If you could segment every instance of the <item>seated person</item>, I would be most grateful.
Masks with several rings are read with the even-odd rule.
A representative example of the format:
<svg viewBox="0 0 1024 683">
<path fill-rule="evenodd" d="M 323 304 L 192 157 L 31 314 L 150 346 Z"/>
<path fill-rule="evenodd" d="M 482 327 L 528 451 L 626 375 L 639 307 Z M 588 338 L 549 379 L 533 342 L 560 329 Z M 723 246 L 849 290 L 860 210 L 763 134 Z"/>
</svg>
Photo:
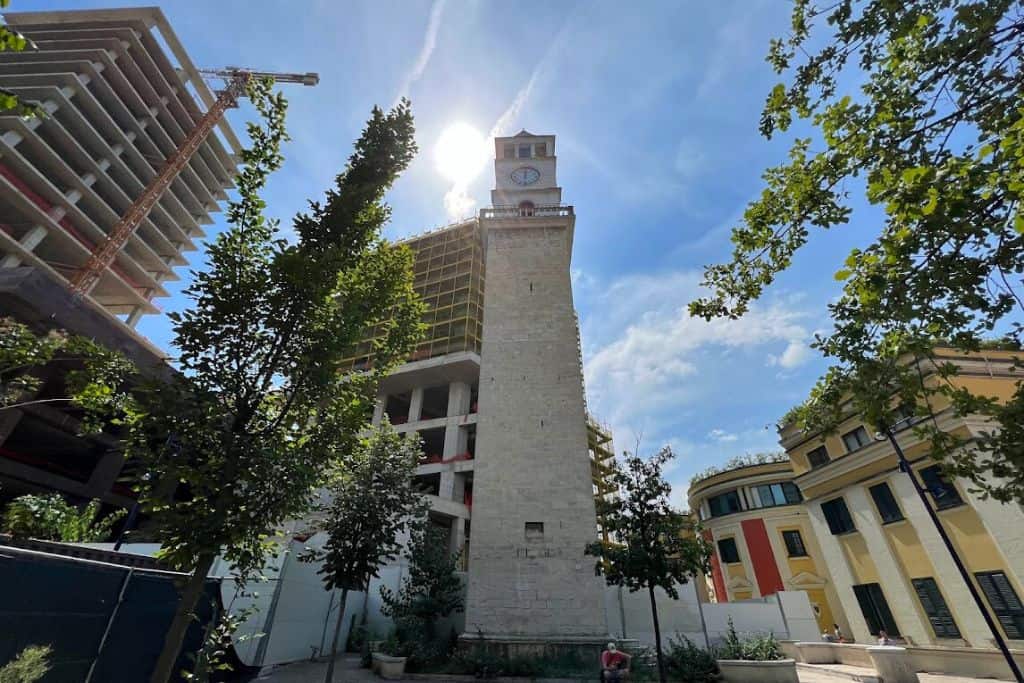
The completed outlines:
<svg viewBox="0 0 1024 683">
<path fill-rule="evenodd" d="M 631 656 L 618 650 L 614 642 L 609 642 L 606 650 L 601 654 L 602 681 L 623 681 L 628 680 Z"/>
</svg>

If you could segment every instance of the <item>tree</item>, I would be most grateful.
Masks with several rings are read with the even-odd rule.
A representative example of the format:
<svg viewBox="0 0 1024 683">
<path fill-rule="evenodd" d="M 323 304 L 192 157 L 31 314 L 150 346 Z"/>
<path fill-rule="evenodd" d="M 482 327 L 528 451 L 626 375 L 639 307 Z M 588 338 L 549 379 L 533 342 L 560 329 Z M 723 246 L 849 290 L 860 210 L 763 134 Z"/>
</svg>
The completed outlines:
<svg viewBox="0 0 1024 683">
<path fill-rule="evenodd" d="M 650 597 L 660 681 L 666 682 L 655 589 L 660 587 L 672 599 L 679 599 L 677 587 L 698 574 L 709 571 L 710 548 L 686 514 L 672 507 L 669 501 L 671 486 L 663 479 L 663 466 L 675 456 L 667 445 L 647 461 L 634 454 L 626 453 L 622 462 L 616 461 L 609 476 L 610 483 L 618 490 L 618 495 L 599 501 L 599 507 L 612 541 L 590 543 L 585 552 L 597 557 L 596 570 L 604 575 L 608 585 L 626 586 L 632 593 L 646 588 Z"/>
<path fill-rule="evenodd" d="M 122 354 L 107 349 L 87 338 L 55 329 L 40 336 L 27 326 L 12 319 L 0 317 L 0 412 L 38 403 L 63 403 L 85 410 L 81 428 L 86 432 L 98 432 L 109 419 L 122 413 L 132 401 L 124 384 L 135 372 L 134 367 Z M 66 395 L 39 399 L 34 396 L 43 386 L 42 372 L 48 367 L 58 368 L 61 372 Z"/>
<path fill-rule="evenodd" d="M 342 591 L 325 679 L 325 683 L 331 683 L 348 594 L 350 590 L 368 590 L 370 579 L 377 576 L 380 567 L 396 557 L 401 547 L 400 536 L 416 517 L 423 516 L 422 495 L 415 486 L 413 477 L 423 451 L 417 437 L 400 435 L 385 423 L 358 445 L 333 473 L 325 495 L 330 500 L 321 507 L 322 519 L 315 528 L 328 534 L 322 549 L 311 549 L 301 557 L 303 561 L 321 563 L 320 574 L 328 591 L 338 589 Z"/>
<path fill-rule="evenodd" d="M 18 497 L 8 504 L 3 517 L 3 529 L 13 537 L 33 538 L 71 543 L 98 542 L 106 540 L 110 535 L 113 525 L 126 514 L 124 510 L 117 510 L 103 517 L 99 517 L 101 506 L 100 501 L 92 500 L 83 511 L 67 503 L 60 494 L 33 495 L 29 494 Z"/>
<path fill-rule="evenodd" d="M 0 683 L 34 683 L 42 678 L 51 668 L 49 661 L 52 651 L 51 645 L 31 645 L 22 650 L 15 658 L 0 668 Z"/>
<path fill-rule="evenodd" d="M 265 203 L 259 196 L 270 173 L 281 167 L 287 103 L 268 80 L 252 80 L 247 92 L 261 119 L 247 127 L 252 146 L 242 153 L 243 166 L 236 177 L 237 197 L 228 204 L 228 226 L 207 248 L 209 270 L 192 273 L 193 282 L 185 292 L 191 306 L 172 318 L 180 372 L 169 379 L 143 382 L 136 391 L 127 447 L 150 475 L 142 485 L 141 502 L 153 519 L 162 559 L 178 570 L 190 572 L 151 679 L 155 683 L 168 682 L 207 575 L 216 557 L 221 554 L 243 580 L 261 568 L 273 546 L 273 530 L 305 513 L 332 463 L 350 451 L 371 414 L 377 381 L 397 361 L 407 356 L 421 335 L 421 305 L 412 287 L 411 252 L 388 244 L 379 233 L 391 214 L 382 196 L 415 154 L 413 119 L 408 100 L 386 113 L 375 107 L 349 161 L 322 203 L 314 202 L 294 220 L 295 241 L 282 238 L 277 222 L 264 217 Z M 363 373 L 343 375 L 343 363 L 366 330 L 374 330 L 375 367 Z M 179 485 L 171 496 L 166 482 Z"/>
<path fill-rule="evenodd" d="M 998 500 L 1024 499 L 1024 434 L 1017 426 L 1024 407 L 1024 389 L 1019 382 L 1011 401 L 1002 403 L 958 389 L 952 378 L 957 368 L 933 362 L 937 344 L 971 352 L 980 349 L 986 336 L 1004 334 L 1019 349 L 1024 302 L 1019 287 L 1024 264 L 1024 137 L 1023 4 L 1018 0 L 963 3 L 952 0 L 863 1 L 839 0 L 820 8 L 808 0 L 795 0 L 790 36 L 771 42 L 768 60 L 777 73 L 791 73 L 791 82 L 771 89 L 759 125 L 765 138 L 789 131 L 796 120 L 811 124 L 816 136 L 795 138 L 786 162 L 765 171 L 765 190 L 746 209 L 742 223 L 732 231 L 732 261 L 706 267 L 704 281 L 711 294 L 690 304 L 690 314 L 707 318 L 742 316 L 809 240 L 811 228 L 830 229 L 850 222 L 849 188 L 863 187 L 866 199 L 885 213 L 876 236 L 837 266 L 836 279 L 844 283 L 841 296 L 828 306 L 835 326 L 813 344 L 833 363 L 816 387 L 806 408 L 791 415 L 804 429 L 833 431 L 843 401 L 882 429 L 900 420 L 900 408 L 927 415 L 932 394 L 948 396 L 957 412 L 982 414 L 1002 428 L 969 444 L 921 424 L 920 431 L 933 441 L 933 456 L 952 460 L 955 471 Z M 938 365 L 936 387 L 924 382 L 920 366 Z"/>
<path fill-rule="evenodd" d="M 458 554 L 449 550 L 449 533 L 447 529 L 437 527 L 424 517 L 413 528 L 406 554 L 409 561 L 408 573 L 397 592 L 393 592 L 385 586 L 381 586 L 382 612 L 393 619 L 400 629 L 405 628 L 420 644 L 431 645 L 437 641 L 436 622 L 463 608 L 463 583 L 457 574 Z"/>
<path fill-rule="evenodd" d="M 42 109 L 36 104 L 23 101 L 17 94 L 4 88 L 0 88 L 0 114 L 6 114 L 13 113 L 20 116 L 34 116 L 43 114 Z M 7 51 L 21 52 L 30 47 L 36 47 L 26 37 L 6 25 L 0 24 L 0 52 Z M 0 0 L 0 8 L 5 8 L 9 6 L 11 0 Z"/>
</svg>

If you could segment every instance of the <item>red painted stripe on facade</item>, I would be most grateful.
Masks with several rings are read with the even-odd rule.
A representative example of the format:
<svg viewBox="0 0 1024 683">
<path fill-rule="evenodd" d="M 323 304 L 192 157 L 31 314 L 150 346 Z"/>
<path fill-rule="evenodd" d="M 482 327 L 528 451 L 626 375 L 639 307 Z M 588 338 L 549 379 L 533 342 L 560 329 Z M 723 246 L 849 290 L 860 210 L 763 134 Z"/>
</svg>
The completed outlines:
<svg viewBox="0 0 1024 683">
<path fill-rule="evenodd" d="M 54 207 L 46 199 L 34 191 L 11 169 L 4 164 L 0 163 L 0 176 L 4 177 L 40 209 L 46 214 Z M 66 217 L 55 222 L 76 240 L 90 251 L 94 250 L 96 244 L 81 234 Z M 110 268 L 132 287 L 139 290 L 143 289 L 138 283 L 131 279 L 123 269 L 115 263 L 111 263 Z"/>
<path fill-rule="evenodd" d="M 762 596 L 770 595 L 783 590 L 783 584 L 770 543 L 763 519 L 749 519 L 741 522 L 742 529 L 759 590 Z"/>
<path fill-rule="evenodd" d="M 711 555 L 711 561 L 712 575 L 716 596 L 716 602 L 724 603 L 729 601 L 724 578 L 717 553 L 717 548 L 713 547 Z M 709 530 L 705 530 L 703 535 L 706 541 L 714 546 L 713 533 Z"/>
</svg>

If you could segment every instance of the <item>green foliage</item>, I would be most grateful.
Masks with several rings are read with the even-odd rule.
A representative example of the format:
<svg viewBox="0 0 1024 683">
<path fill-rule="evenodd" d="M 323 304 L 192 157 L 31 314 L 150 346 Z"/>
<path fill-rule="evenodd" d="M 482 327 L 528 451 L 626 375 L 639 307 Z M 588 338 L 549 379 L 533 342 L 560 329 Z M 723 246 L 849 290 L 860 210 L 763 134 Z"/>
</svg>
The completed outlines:
<svg viewBox="0 0 1024 683">
<path fill-rule="evenodd" d="M 31 538 L 69 543 L 102 542 L 110 536 L 113 525 L 126 514 L 125 510 L 116 510 L 100 519 L 101 502 L 93 499 L 82 511 L 67 503 L 61 495 L 55 493 L 38 495 L 28 494 L 19 497 L 10 502 L 4 513 L 3 530 L 15 538 Z"/>
<path fill-rule="evenodd" d="M 769 463 L 784 462 L 790 460 L 784 451 L 770 452 L 748 453 L 730 458 L 727 462 L 719 466 L 712 466 L 694 475 L 690 481 L 691 486 L 710 477 L 739 468 Z"/>
<path fill-rule="evenodd" d="M 8 90 L 0 88 L 0 115 L 8 115 L 13 114 L 26 117 L 44 115 L 43 111 L 37 104 L 23 101 L 14 93 Z M 36 49 L 35 45 L 23 35 L 4 24 L 0 24 L 0 52 L 8 51 L 19 52 L 29 49 Z M 0 0 L 0 8 L 5 8 L 9 6 L 11 0 Z"/>
<path fill-rule="evenodd" d="M 43 646 L 32 645 L 27 647 L 12 660 L 0 668 L 0 683 L 34 683 L 42 678 L 50 670 L 49 658 L 52 653 L 52 649 L 49 645 Z"/>
<path fill-rule="evenodd" d="M 151 473 L 140 497 L 154 524 L 163 559 L 176 568 L 193 572 L 165 645 L 154 676 L 165 681 L 201 587 L 201 577 L 220 554 L 243 579 L 257 573 L 276 546 L 271 535 L 287 520 L 304 516 L 334 463 L 357 447 L 358 434 L 370 419 L 378 380 L 409 353 L 422 334 L 421 305 L 412 287 L 412 259 L 409 250 L 390 246 L 380 234 L 390 213 L 382 197 L 416 152 L 412 114 L 407 100 L 387 113 L 375 107 L 353 153 L 324 200 L 294 218 L 295 242 L 282 237 L 277 221 L 266 218 L 261 193 L 270 174 L 282 165 L 287 103 L 267 79 L 250 81 L 248 95 L 261 120 L 247 125 L 251 146 L 242 154 L 243 166 L 235 179 L 238 195 L 228 204 L 228 226 L 207 248 L 209 269 L 192 273 L 192 284 L 184 291 L 190 307 L 171 316 L 181 373 L 162 383 L 148 382 L 139 388 L 127 449 Z M 377 329 L 374 369 L 345 377 L 343 363 L 367 329 Z M 173 498 L 164 488 L 166 482 L 180 483 Z"/>
<path fill-rule="evenodd" d="M 973 352 L 994 333 L 1019 346 L 1024 298 L 1019 290 L 1024 264 L 1024 83 L 1018 65 L 1024 29 L 1021 0 L 964 3 L 953 0 L 841 0 L 821 7 L 809 0 L 794 1 L 790 36 L 772 41 L 767 61 L 790 78 L 770 91 L 761 119 L 761 133 L 769 138 L 788 131 L 801 118 L 815 128 L 815 136 L 793 140 L 788 160 L 764 173 L 765 189 L 747 208 L 742 223 L 732 232 L 732 261 L 707 267 L 704 282 L 711 294 L 690 304 L 690 313 L 707 319 L 742 316 L 809 240 L 811 230 L 837 228 L 850 221 L 849 188 L 863 186 L 866 200 L 885 214 L 876 234 L 835 267 L 843 292 L 829 307 L 835 326 L 814 343 L 833 364 L 814 391 L 807 407 L 787 416 L 804 429 L 832 431 L 845 410 L 862 414 L 873 426 L 893 425 L 901 403 L 926 416 L 934 393 L 949 398 L 958 414 L 977 413 L 1004 430 L 967 443 L 922 425 L 922 437 L 934 439 L 933 456 L 948 460 L 957 474 L 971 478 L 980 490 L 1001 500 L 1024 500 L 1024 434 L 1014 426 L 1024 407 L 1024 387 L 1019 383 L 1009 406 L 958 390 L 950 379 L 956 368 L 941 368 L 939 386 L 931 387 L 921 379 L 934 367 L 936 344 Z"/>
<path fill-rule="evenodd" d="M 322 548 L 308 548 L 300 557 L 300 561 L 321 563 L 317 573 L 322 576 L 326 590 L 343 589 L 330 655 L 332 662 L 337 652 L 338 638 L 348 590 L 368 590 L 370 578 L 378 576 L 380 567 L 396 557 L 401 547 L 399 537 L 415 519 L 426 516 L 426 505 L 414 483 L 414 473 L 423 452 L 418 435 L 401 436 L 386 421 L 360 442 L 346 459 L 337 464 L 326 490 L 327 502 L 317 505 L 318 521 L 313 530 L 326 532 L 327 538 Z M 417 647 L 415 636 L 411 634 L 390 647 L 395 651 Z M 418 656 L 430 656 L 426 651 Z M 334 671 L 329 667 L 328 678 Z"/>
<path fill-rule="evenodd" d="M 770 661 L 780 660 L 786 658 L 773 634 L 752 634 L 742 637 L 736 632 L 732 619 L 729 618 L 727 631 L 722 643 L 715 650 L 715 658 L 725 660 Z"/>
<path fill-rule="evenodd" d="M 598 513 L 614 540 L 610 542 L 595 542 L 586 546 L 586 553 L 597 557 L 596 572 L 604 574 L 607 584 L 625 586 L 632 592 L 645 589 L 651 593 L 657 655 L 661 680 L 665 681 L 663 657 L 657 611 L 653 601 L 654 589 L 660 587 L 671 599 L 678 599 L 678 585 L 687 583 L 690 578 L 709 571 L 710 548 L 688 516 L 670 506 L 669 498 L 671 488 L 662 475 L 663 466 L 675 456 L 667 446 L 648 460 L 626 453 L 622 462 L 614 462 L 607 481 L 619 492 L 619 496 L 599 501 Z"/>
<path fill-rule="evenodd" d="M 435 622 L 463 608 L 462 582 L 457 574 L 458 556 L 449 551 L 447 530 L 435 526 L 427 518 L 423 518 L 413 527 L 411 539 L 406 553 L 409 561 L 408 570 L 397 593 L 382 585 L 380 590 L 383 603 L 381 609 L 383 614 L 397 620 L 411 620 L 422 623 L 428 638 L 433 639 Z"/>
<path fill-rule="evenodd" d="M 444 666 L 439 668 L 440 673 L 460 675 L 471 675 L 479 679 L 493 679 L 499 677 L 547 678 L 580 678 L 588 680 L 593 679 L 598 662 L 584 660 L 579 654 L 571 653 L 555 656 L 521 657 L 503 657 L 485 646 L 476 646 L 457 653 Z"/>
<path fill-rule="evenodd" d="M 313 529 L 327 533 L 327 539 L 321 549 L 310 548 L 300 557 L 300 561 L 321 563 L 319 573 L 327 590 L 341 589 L 364 590 L 371 578 L 378 576 L 379 567 L 396 558 L 401 548 L 398 536 L 409 527 L 413 516 L 423 514 L 421 495 L 415 486 L 413 476 L 422 454 L 420 442 L 416 435 L 402 436 L 385 422 L 357 444 L 351 454 L 332 471 L 326 493 L 327 501 L 317 507 L 319 519 Z"/>
<path fill-rule="evenodd" d="M 448 551 L 448 531 L 434 526 L 426 516 L 422 516 L 412 527 L 412 532 L 406 555 L 409 561 L 408 572 L 396 593 L 383 585 L 380 590 L 383 603 L 380 611 L 395 621 L 396 649 L 409 659 L 406 667 L 411 671 L 417 671 L 433 662 L 441 661 L 450 653 L 450 639 L 439 637 L 435 630 L 436 622 L 463 607 L 461 579 L 456 574 L 458 555 Z"/>
<path fill-rule="evenodd" d="M 264 636 L 262 633 L 245 634 L 235 639 L 235 633 L 252 615 L 260 610 L 253 606 L 234 611 L 229 608 L 220 612 L 215 623 L 209 628 L 200 651 L 189 656 L 193 666 L 191 671 L 181 671 L 182 680 L 198 683 L 206 683 L 219 672 L 232 671 L 232 665 L 226 661 L 226 656 L 235 643 L 239 644 Z"/>
<path fill-rule="evenodd" d="M 34 403 L 65 403 L 83 409 L 82 433 L 98 433 L 106 422 L 118 421 L 131 404 L 130 395 L 122 387 L 126 379 L 134 374 L 134 366 L 121 354 L 107 349 L 87 338 L 55 330 L 39 336 L 29 327 L 9 318 L 0 317 L 0 411 Z M 33 396 L 42 388 L 41 370 L 50 365 L 59 367 L 63 371 L 66 396 L 35 400 Z"/>
<path fill-rule="evenodd" d="M 671 680 L 681 683 L 710 683 L 719 679 L 715 653 L 699 647 L 683 635 L 671 637 L 666 659 L 666 667 L 670 674 Z"/>
</svg>

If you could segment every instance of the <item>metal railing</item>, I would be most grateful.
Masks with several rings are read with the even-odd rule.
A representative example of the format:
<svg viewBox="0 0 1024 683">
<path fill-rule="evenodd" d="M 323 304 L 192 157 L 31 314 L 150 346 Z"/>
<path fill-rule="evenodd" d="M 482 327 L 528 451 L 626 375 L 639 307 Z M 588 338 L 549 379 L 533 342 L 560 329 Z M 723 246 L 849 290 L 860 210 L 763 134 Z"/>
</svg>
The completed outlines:
<svg viewBox="0 0 1024 683">
<path fill-rule="evenodd" d="M 480 218 L 540 217 L 564 217 L 573 215 L 573 206 L 549 205 L 542 205 L 538 206 L 499 206 L 481 209 Z"/>
</svg>

